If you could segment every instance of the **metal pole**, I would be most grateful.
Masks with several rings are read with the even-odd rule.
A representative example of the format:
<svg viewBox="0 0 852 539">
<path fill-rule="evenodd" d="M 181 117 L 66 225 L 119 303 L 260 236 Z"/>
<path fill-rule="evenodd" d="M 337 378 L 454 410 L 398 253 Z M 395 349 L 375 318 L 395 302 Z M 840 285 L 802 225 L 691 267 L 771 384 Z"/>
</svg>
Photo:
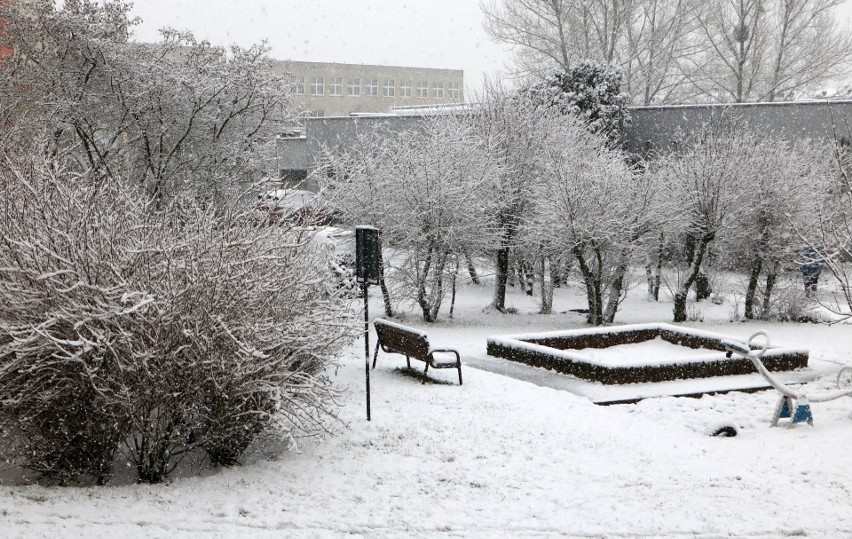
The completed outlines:
<svg viewBox="0 0 852 539">
<path fill-rule="evenodd" d="M 362 285 L 364 301 L 364 331 L 365 353 L 365 368 L 366 390 L 366 406 L 367 420 L 371 422 L 370 381 L 370 371 L 369 358 L 370 354 L 369 337 L 369 324 L 368 301 L 368 291 L 369 283 L 365 282 Z"/>
</svg>

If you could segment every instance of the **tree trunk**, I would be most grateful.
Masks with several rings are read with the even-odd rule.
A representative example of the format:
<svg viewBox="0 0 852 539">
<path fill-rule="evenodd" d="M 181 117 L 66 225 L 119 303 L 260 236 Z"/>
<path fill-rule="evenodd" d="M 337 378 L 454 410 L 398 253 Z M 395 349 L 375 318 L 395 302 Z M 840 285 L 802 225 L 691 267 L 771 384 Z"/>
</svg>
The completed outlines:
<svg viewBox="0 0 852 539">
<path fill-rule="evenodd" d="M 691 248 L 692 257 L 690 265 L 687 270 L 687 274 L 675 293 L 674 300 L 673 318 L 674 322 L 683 322 L 687 320 L 686 305 L 689 290 L 695 281 L 700 271 L 701 264 L 708 244 L 711 240 L 713 236 L 707 236 L 700 239 L 694 239 L 688 244 Z"/>
<path fill-rule="evenodd" d="M 654 299 L 656 302 L 658 299 L 658 291 L 655 295 L 655 282 L 653 273 L 652 268 L 652 264 L 650 256 L 646 259 L 645 270 L 648 293 L 648 297 Z"/>
<path fill-rule="evenodd" d="M 505 245 L 497 249 L 496 257 L 495 280 L 495 291 L 492 305 L 498 312 L 506 313 L 505 300 L 509 268 L 509 247 Z"/>
<path fill-rule="evenodd" d="M 654 300 L 659 302 L 659 293 L 661 285 L 662 267 L 662 258 L 660 258 L 657 263 L 654 285 Z"/>
<path fill-rule="evenodd" d="M 648 284 L 648 289 L 649 297 L 655 301 L 659 301 L 659 293 L 661 282 L 662 261 L 664 242 L 664 235 L 661 231 L 658 246 L 655 253 L 650 253 L 646 265 L 646 276 Z M 656 266 L 654 271 L 653 257 L 656 253 Z"/>
<path fill-rule="evenodd" d="M 552 314 L 553 299 L 554 281 L 555 274 L 553 271 L 550 259 L 546 256 L 542 256 L 540 268 L 541 294 L 541 299 L 540 314 Z"/>
<path fill-rule="evenodd" d="M 459 268 L 458 262 L 453 273 L 451 284 L 451 302 L 449 312 L 449 318 L 453 319 L 457 288 L 457 279 Z"/>
<path fill-rule="evenodd" d="M 744 314 L 745 319 L 750 320 L 754 319 L 754 307 L 756 292 L 763 264 L 761 259 L 758 255 L 753 261 L 745 297 Z"/>
<path fill-rule="evenodd" d="M 606 308 L 603 314 L 603 323 L 612 323 L 620 302 L 622 293 L 624 286 L 624 281 L 628 268 L 628 256 L 622 253 L 619 263 L 615 269 L 614 272 Z"/>
<path fill-rule="evenodd" d="M 516 273 L 520 287 L 527 296 L 534 296 L 534 282 L 535 278 L 534 274 L 534 270 L 528 262 L 524 260 L 518 260 L 516 266 Z"/>
<path fill-rule="evenodd" d="M 466 264 L 467 262 L 467 268 L 471 281 L 475 285 L 479 285 L 480 283 L 476 269 L 471 258 L 468 254 L 465 254 Z"/>
<path fill-rule="evenodd" d="M 445 252 L 438 255 L 438 263 L 435 268 L 433 274 L 433 285 L 429 295 L 429 301 L 430 305 L 428 322 L 433 322 L 437 321 L 438 315 L 444 296 L 444 273 L 448 256 L 448 253 Z"/>
<path fill-rule="evenodd" d="M 385 278 L 385 268 L 383 260 L 380 257 L 379 264 L 379 284 L 382 294 L 384 306 L 385 314 L 386 317 L 391 318 L 394 316 L 389 292 Z"/>
<path fill-rule="evenodd" d="M 766 273 L 765 289 L 763 299 L 762 315 L 765 317 L 769 313 L 771 304 L 771 295 L 777 278 L 778 262 L 774 260 L 767 264 Z"/>
<path fill-rule="evenodd" d="M 587 295 L 588 310 L 587 323 L 591 325 L 602 325 L 603 321 L 602 312 L 602 302 L 600 286 L 600 280 L 586 260 L 581 248 L 575 247 L 573 251 L 581 271 L 586 289 Z"/>
<path fill-rule="evenodd" d="M 421 309 L 423 316 L 425 322 L 433 322 L 430 318 L 430 306 L 428 301 L 426 288 L 432 261 L 433 249 L 430 245 L 423 264 L 422 272 L 418 270 L 417 281 L 417 302 Z"/>
</svg>

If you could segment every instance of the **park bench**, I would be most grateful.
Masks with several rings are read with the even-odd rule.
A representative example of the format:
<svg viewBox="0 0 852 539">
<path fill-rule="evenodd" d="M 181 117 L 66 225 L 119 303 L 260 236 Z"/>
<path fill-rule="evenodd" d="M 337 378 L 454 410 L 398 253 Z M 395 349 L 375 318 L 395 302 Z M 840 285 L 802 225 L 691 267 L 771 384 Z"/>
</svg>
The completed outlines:
<svg viewBox="0 0 852 539">
<path fill-rule="evenodd" d="M 374 325 L 378 338 L 373 363 L 375 369 L 378 353 L 380 348 L 386 353 L 395 353 L 405 355 L 408 367 L 411 368 L 410 359 L 412 358 L 425 362 L 424 378 L 422 383 L 425 383 L 429 367 L 438 368 L 456 368 L 458 372 L 459 384 L 462 385 L 461 363 L 459 353 L 452 349 L 431 349 L 427 335 L 416 329 L 382 319 L 374 319 Z"/>
</svg>

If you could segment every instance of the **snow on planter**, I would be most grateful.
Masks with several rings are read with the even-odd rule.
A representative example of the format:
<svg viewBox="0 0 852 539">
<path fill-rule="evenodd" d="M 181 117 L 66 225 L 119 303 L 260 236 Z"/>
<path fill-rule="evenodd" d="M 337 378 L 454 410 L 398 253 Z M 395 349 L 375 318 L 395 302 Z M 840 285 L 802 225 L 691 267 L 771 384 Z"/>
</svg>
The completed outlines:
<svg viewBox="0 0 852 539">
<path fill-rule="evenodd" d="M 662 323 L 652 324 L 641 324 L 505 336 L 487 337 L 487 353 L 492 356 L 508 359 L 607 384 L 641 383 L 720 376 L 750 374 L 757 372 L 749 359 L 726 354 L 722 340 L 739 340 L 730 336 Z M 807 367 L 809 356 L 807 350 L 770 347 L 762 357 L 763 362 L 770 371 L 785 371 Z"/>
</svg>

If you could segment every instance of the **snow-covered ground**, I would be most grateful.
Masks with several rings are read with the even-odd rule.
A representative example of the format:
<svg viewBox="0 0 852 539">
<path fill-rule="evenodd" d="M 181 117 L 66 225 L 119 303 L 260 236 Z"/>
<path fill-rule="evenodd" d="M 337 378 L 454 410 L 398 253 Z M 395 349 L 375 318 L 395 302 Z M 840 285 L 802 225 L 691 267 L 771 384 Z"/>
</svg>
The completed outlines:
<svg viewBox="0 0 852 539">
<path fill-rule="evenodd" d="M 464 362 L 464 386 L 457 386 L 454 369 L 430 372 L 430 384 L 401 371 L 405 358 L 381 353 L 372 377 L 372 422 L 365 421 L 363 342 L 355 343 L 333 376 L 346 390 L 340 414 L 346 424 L 335 437 L 302 442 L 298 452 L 270 442 L 253 449 L 243 466 L 222 470 L 203 470 L 200 476 L 178 475 L 164 485 L 113 484 L 102 488 L 47 488 L 35 485 L 13 485 L 5 475 L 0 491 L 0 536 L 7 537 L 665 537 L 852 537 L 852 467 L 848 456 L 852 441 L 852 398 L 813 405 L 815 425 L 789 429 L 768 427 L 778 393 L 767 391 L 687 398 L 653 397 L 631 405 L 597 406 L 583 394 L 591 385 L 544 371 L 507 371 L 517 378 L 500 375 L 503 361 L 485 355 L 486 336 L 584 327 L 583 315 L 568 310 L 584 307 L 579 288 L 558 290 L 555 315 L 537 315 L 534 301 L 512 290 L 508 301 L 519 313 L 506 315 L 485 311 L 491 287 L 466 286 L 456 305 L 455 319 L 426 326 L 411 312 L 400 321 L 426 329 L 435 344 L 459 348 Z M 827 389 L 835 385 L 831 374 L 852 361 L 852 325 L 731 323 L 731 299 L 718 306 L 706 301 L 690 309 L 702 321 L 684 325 L 744 338 L 758 329 L 766 329 L 775 344 L 811 350 L 810 389 Z M 620 323 L 671 321 L 671 301 L 649 302 L 635 288 L 616 320 Z M 737 437 L 712 437 L 708 434 L 723 424 L 737 427 Z M 379 315 L 379 302 L 372 303 L 371 314 Z M 646 388 L 632 388 L 634 393 L 651 392 Z"/>
</svg>

